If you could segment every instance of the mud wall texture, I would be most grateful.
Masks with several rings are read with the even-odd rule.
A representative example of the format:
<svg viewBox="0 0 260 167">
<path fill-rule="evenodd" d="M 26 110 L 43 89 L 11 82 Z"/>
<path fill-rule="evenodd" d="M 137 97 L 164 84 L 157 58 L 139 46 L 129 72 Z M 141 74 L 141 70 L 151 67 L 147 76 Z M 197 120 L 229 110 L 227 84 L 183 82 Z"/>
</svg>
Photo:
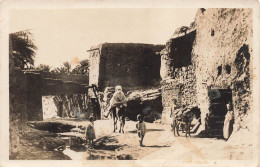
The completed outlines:
<svg viewBox="0 0 260 167">
<path fill-rule="evenodd" d="M 49 78 L 42 78 L 41 74 L 37 72 L 24 72 L 17 70 L 13 70 L 10 74 L 10 101 L 12 98 L 14 102 L 11 101 L 10 104 L 15 103 L 11 107 L 21 106 L 25 105 L 25 107 L 19 111 L 25 112 L 26 120 L 33 121 L 43 121 L 42 100 L 42 96 L 51 95 L 64 95 L 79 94 L 83 94 L 87 93 L 86 85 L 71 81 L 65 82 L 59 79 Z M 18 103 L 14 101 L 20 100 Z M 16 89 L 20 89 L 16 91 Z M 19 94 L 16 92 L 20 92 Z M 68 79 L 70 78 L 65 78 Z"/>
<path fill-rule="evenodd" d="M 28 120 L 27 115 L 26 94 L 26 80 L 24 75 L 22 71 L 13 67 L 14 68 L 10 68 L 9 75 L 9 104 L 10 104 L 9 109 L 9 139 L 10 143 L 9 148 L 9 158 L 12 159 L 16 157 L 18 155 L 19 151 L 19 132 L 20 132 L 26 129 L 27 122 Z"/>
<path fill-rule="evenodd" d="M 91 47 L 91 49 L 89 51 L 89 64 L 90 62 L 89 67 L 89 85 L 95 84 L 96 85 L 99 87 L 100 87 L 99 77 L 100 67 L 101 69 L 101 64 L 102 62 L 100 61 L 101 55 L 101 48 L 102 44 L 99 44 L 101 45 Z M 104 65 L 103 63 L 102 66 Z"/>
<path fill-rule="evenodd" d="M 90 84 L 97 84 L 101 91 L 104 91 L 105 87 L 112 86 L 120 85 L 128 90 L 140 88 L 150 86 L 159 86 L 160 76 L 160 55 L 155 52 L 160 52 L 163 48 L 163 45 L 140 44 L 126 43 L 105 43 L 98 46 L 96 50 L 90 51 Z"/>
<path fill-rule="evenodd" d="M 162 118 L 163 122 L 170 123 L 172 119 L 171 117 L 175 109 L 184 107 L 189 106 L 196 105 L 197 100 L 196 97 L 196 79 L 194 69 L 192 65 L 191 58 L 191 53 L 196 33 L 192 23 L 192 27 L 182 27 L 176 30 L 172 38 L 166 43 L 166 47 L 160 52 L 161 56 L 161 67 L 160 72 L 162 80 L 161 84 L 162 94 L 162 103 L 163 107 Z"/>
<path fill-rule="evenodd" d="M 26 81 L 26 97 L 27 95 L 26 101 L 27 109 L 28 121 L 41 121 L 43 120 L 42 103 L 41 86 L 42 88 L 42 80 L 40 75 L 35 73 L 27 72 L 29 73 L 25 73 Z"/>
<path fill-rule="evenodd" d="M 252 9 L 203 9 L 198 11 L 195 19 L 196 27 L 196 36 L 192 52 L 192 61 L 195 68 L 197 88 L 198 103 L 202 112 L 202 119 L 208 111 L 209 105 L 209 98 L 207 93 L 209 89 L 232 89 L 232 98 L 235 114 L 235 130 L 246 126 L 242 118 L 250 112 L 251 104 L 251 84 L 250 80 L 251 76 L 250 65 L 251 67 L 250 61 L 252 61 L 252 38 L 253 34 L 252 25 Z"/>
<path fill-rule="evenodd" d="M 197 105 L 196 79 L 194 71 L 191 64 L 190 66 L 179 68 L 175 68 L 174 74 L 173 75 L 171 79 L 163 80 L 161 83 L 162 101 L 163 109 L 162 116 L 163 122 L 170 123 L 172 119 L 173 114 L 174 114 L 176 109 L 180 108 L 184 108 L 188 106 L 193 106 Z"/>
<path fill-rule="evenodd" d="M 182 27 L 176 30 L 172 38 L 167 41 L 166 43 L 166 47 L 160 52 L 161 56 L 161 64 L 160 73 L 162 80 L 174 78 L 173 77 L 176 68 L 186 67 L 192 64 L 191 61 L 191 54 L 193 43 L 196 33 L 192 23 L 191 27 Z"/>
</svg>

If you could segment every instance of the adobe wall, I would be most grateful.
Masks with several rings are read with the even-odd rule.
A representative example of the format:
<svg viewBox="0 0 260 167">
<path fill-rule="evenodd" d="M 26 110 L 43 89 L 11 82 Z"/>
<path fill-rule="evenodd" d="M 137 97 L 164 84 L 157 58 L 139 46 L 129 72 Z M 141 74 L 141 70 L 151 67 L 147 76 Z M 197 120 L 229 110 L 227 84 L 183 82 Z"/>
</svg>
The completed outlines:
<svg viewBox="0 0 260 167">
<path fill-rule="evenodd" d="M 57 80 L 60 80 L 64 82 L 70 82 L 70 81 L 81 84 L 85 84 L 88 85 L 89 83 L 89 77 L 87 75 L 77 74 L 56 74 L 49 72 L 42 71 L 36 70 L 26 70 L 26 72 L 31 72 L 40 74 L 41 78 Z"/>
<path fill-rule="evenodd" d="M 20 147 L 19 144 L 19 133 L 24 130 L 26 129 L 28 118 L 27 118 L 26 91 L 26 82 L 25 77 L 23 73 L 20 69 L 12 67 L 11 66 L 9 73 L 9 139 L 10 143 L 9 148 L 9 159 L 13 159 L 18 155 Z"/>
<path fill-rule="evenodd" d="M 26 83 L 26 97 L 27 95 L 26 101 L 27 109 L 28 121 L 41 121 L 43 120 L 42 103 L 42 93 L 41 95 L 42 82 L 41 75 L 29 72 L 27 72 L 25 73 Z"/>
<path fill-rule="evenodd" d="M 192 61 L 195 68 L 197 87 L 198 104 L 202 111 L 202 118 L 204 118 L 209 109 L 209 104 L 208 89 L 216 88 L 217 89 L 226 89 L 230 88 L 232 91 L 232 98 L 235 114 L 235 131 L 242 127 L 246 127 L 250 121 L 246 124 L 243 122 L 245 121 L 244 116 L 250 113 L 251 105 L 251 93 L 252 89 L 251 84 L 251 73 L 252 49 L 253 45 L 252 40 L 253 33 L 252 26 L 252 9 L 203 9 L 198 11 L 195 19 L 196 27 L 196 37 L 192 52 Z"/>
<path fill-rule="evenodd" d="M 167 123 L 171 123 L 172 119 L 172 117 L 174 113 L 176 109 L 190 106 L 194 106 L 197 105 L 196 79 L 195 76 L 194 70 L 191 65 L 189 66 L 180 68 L 176 68 L 174 73 L 173 78 L 161 81 L 162 101 L 163 108 L 162 117 L 163 121 Z M 174 109 L 173 106 L 173 102 L 174 104 Z"/>
<path fill-rule="evenodd" d="M 21 117 L 25 117 L 27 119 L 21 119 L 22 121 L 26 120 L 31 121 L 43 121 L 42 100 L 42 96 L 51 95 L 62 95 L 83 94 L 87 93 L 86 85 L 71 81 L 63 81 L 59 79 L 54 79 L 58 76 L 62 76 L 67 80 L 76 78 L 76 80 L 82 78 L 82 76 L 76 77 L 75 76 L 71 77 L 66 77 L 66 75 L 48 75 L 54 78 L 44 78 L 41 76 L 47 76 L 42 74 L 37 71 L 35 72 L 31 71 L 23 72 L 18 70 L 12 69 L 14 70 L 10 70 L 10 101 L 11 113 L 13 113 L 12 108 L 15 111 L 19 109 L 15 109 L 21 107 L 20 111 L 22 112 Z M 85 80 L 80 80 L 83 81 Z"/>
<path fill-rule="evenodd" d="M 130 43 L 103 43 L 96 47 L 92 47 L 89 52 L 90 52 L 90 84 L 97 84 L 101 91 L 104 91 L 105 87 L 120 85 L 124 88 L 128 90 L 138 89 L 139 88 L 153 86 L 159 86 L 160 76 L 160 55 L 155 52 L 160 52 L 163 48 L 163 45 L 140 44 Z"/>
<path fill-rule="evenodd" d="M 93 85 L 92 84 L 99 86 L 97 87 L 100 87 L 99 77 L 100 71 L 100 66 L 101 68 L 100 62 L 101 64 L 100 57 L 101 59 L 100 53 L 101 55 L 101 50 L 102 44 L 99 44 L 101 45 L 91 47 L 89 51 L 88 50 L 89 54 L 89 85 Z"/>
<path fill-rule="evenodd" d="M 182 27 L 176 30 L 172 38 L 166 43 L 166 47 L 161 52 L 161 67 L 160 72 L 162 80 L 161 84 L 162 94 L 162 103 L 163 107 L 162 118 L 163 122 L 167 123 L 171 123 L 172 117 L 175 109 L 179 108 L 196 105 L 197 101 L 196 94 L 196 81 L 194 68 L 191 61 L 191 54 L 194 38 L 195 40 L 196 31 L 193 26 L 187 27 Z"/>
<path fill-rule="evenodd" d="M 76 82 L 70 81 L 65 82 L 59 79 L 43 78 L 41 80 L 41 95 L 55 95 L 72 94 L 82 94 L 87 93 L 86 85 L 80 84 Z"/>
</svg>

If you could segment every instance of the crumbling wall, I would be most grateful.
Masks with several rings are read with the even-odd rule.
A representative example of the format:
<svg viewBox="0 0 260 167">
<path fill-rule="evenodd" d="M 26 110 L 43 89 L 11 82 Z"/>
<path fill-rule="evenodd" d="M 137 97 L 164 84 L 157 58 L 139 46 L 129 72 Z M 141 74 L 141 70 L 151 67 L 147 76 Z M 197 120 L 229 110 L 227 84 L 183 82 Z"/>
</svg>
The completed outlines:
<svg viewBox="0 0 260 167">
<path fill-rule="evenodd" d="M 138 44 L 130 43 L 105 43 L 98 46 L 97 49 L 92 48 L 90 51 L 90 84 L 94 83 L 98 85 L 101 91 L 104 91 L 105 87 L 110 86 L 115 87 L 113 86 L 119 85 L 124 86 L 122 87 L 129 90 L 137 89 L 142 87 L 157 86 L 159 85 L 160 75 L 160 55 L 155 54 L 163 49 L 163 45 Z"/>
<path fill-rule="evenodd" d="M 166 45 L 164 49 L 160 52 L 161 56 L 161 64 L 160 73 L 162 80 L 170 79 L 174 77 L 175 68 L 179 68 L 188 66 L 192 64 L 191 61 L 191 53 L 193 45 L 193 42 L 195 38 L 196 32 L 194 23 L 191 23 L 190 27 L 186 27 L 184 26 L 177 29 L 176 30 L 173 35 L 166 43 Z"/>
<path fill-rule="evenodd" d="M 195 38 L 196 32 L 193 22 L 190 27 L 182 27 L 176 30 L 172 38 L 166 43 L 166 47 L 160 52 L 161 56 L 161 67 L 160 72 L 162 80 L 161 84 L 162 94 L 162 103 L 163 107 L 162 118 L 163 122 L 167 123 L 171 122 L 174 111 L 176 109 L 184 107 L 196 105 L 197 101 L 196 96 L 196 80 L 195 75 L 194 68 L 191 61 L 191 53 L 193 45 L 193 42 Z"/>
<path fill-rule="evenodd" d="M 214 88 L 221 89 L 232 89 L 232 98 L 235 114 L 235 131 L 242 127 L 246 128 L 247 124 L 242 120 L 245 115 L 250 114 L 251 104 L 251 67 L 250 61 L 252 61 L 252 37 L 253 33 L 252 26 L 252 9 L 202 9 L 197 12 L 195 20 L 196 26 L 196 37 L 192 53 L 192 61 L 195 68 L 197 87 L 197 91 L 198 103 L 202 112 L 202 118 L 205 118 L 205 114 L 209 111 L 209 104 L 208 89 Z"/>
<path fill-rule="evenodd" d="M 190 66 L 179 68 L 175 68 L 174 75 L 173 73 L 172 79 L 163 80 L 161 83 L 162 94 L 163 116 L 163 121 L 167 123 L 171 122 L 172 118 L 171 118 L 175 112 L 176 109 L 185 107 L 189 106 L 193 106 L 197 105 L 196 83 L 196 79 L 194 71 L 194 67 L 193 69 L 191 64 Z"/>
</svg>

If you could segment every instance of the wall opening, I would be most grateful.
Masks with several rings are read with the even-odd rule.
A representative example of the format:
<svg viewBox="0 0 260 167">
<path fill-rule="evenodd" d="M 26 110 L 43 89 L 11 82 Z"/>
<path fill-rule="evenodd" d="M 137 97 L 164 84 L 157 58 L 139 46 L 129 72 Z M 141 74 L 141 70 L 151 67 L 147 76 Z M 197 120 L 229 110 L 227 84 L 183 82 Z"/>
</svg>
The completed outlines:
<svg viewBox="0 0 260 167">
<path fill-rule="evenodd" d="M 204 8 L 202 8 L 200 9 L 203 14 L 205 14 L 203 13 L 207 10 Z"/>
<path fill-rule="evenodd" d="M 57 117 L 58 113 L 58 109 L 54 102 L 54 100 L 53 100 L 55 96 L 42 96 L 42 102 L 43 116 L 43 120 L 49 119 L 50 118 Z"/>
<path fill-rule="evenodd" d="M 64 117 L 69 118 L 76 118 L 84 120 L 89 118 L 89 116 L 93 116 L 95 120 L 100 119 L 101 115 L 97 100 L 96 98 L 93 98 L 85 94 L 74 94 L 66 95 L 68 94 L 64 95 L 54 95 L 42 96 L 43 121 L 44 120 L 55 118 L 60 118 Z"/>
<path fill-rule="evenodd" d="M 230 74 L 231 72 L 231 66 L 230 65 L 226 65 L 226 70 L 227 74 Z"/>
<path fill-rule="evenodd" d="M 218 69 L 218 76 L 221 75 L 222 71 L 222 66 L 218 66 L 217 71 Z"/>
<path fill-rule="evenodd" d="M 170 47 L 171 51 L 169 52 L 169 56 L 173 61 L 173 67 L 175 68 L 179 68 L 188 66 L 192 64 L 191 61 L 191 56 L 193 45 L 194 40 L 196 35 L 196 30 L 193 31 L 183 36 L 177 38 L 171 39 L 171 43 Z"/>
<path fill-rule="evenodd" d="M 214 33 L 214 29 L 212 29 L 211 32 L 211 36 L 212 36 L 216 35 Z"/>
<path fill-rule="evenodd" d="M 208 93 L 209 95 L 210 102 L 210 106 L 208 115 L 208 119 L 206 124 L 206 128 L 209 136 L 212 137 L 223 138 L 223 131 L 225 116 L 227 112 L 227 108 L 226 104 L 230 102 L 233 104 L 232 101 L 232 93 L 231 89 L 210 89 Z"/>
</svg>

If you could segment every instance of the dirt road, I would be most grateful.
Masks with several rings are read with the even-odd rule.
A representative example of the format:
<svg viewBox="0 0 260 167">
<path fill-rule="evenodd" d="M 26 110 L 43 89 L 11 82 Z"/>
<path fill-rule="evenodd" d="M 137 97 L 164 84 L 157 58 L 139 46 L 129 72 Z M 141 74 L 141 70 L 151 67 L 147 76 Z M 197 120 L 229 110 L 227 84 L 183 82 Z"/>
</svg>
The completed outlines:
<svg viewBox="0 0 260 167">
<path fill-rule="evenodd" d="M 246 160 L 251 158 L 253 154 L 253 149 L 252 144 L 232 142 L 214 138 L 195 138 L 197 137 L 185 138 L 184 135 L 179 137 L 175 137 L 171 131 L 169 125 L 164 125 L 152 123 L 146 123 L 148 131 L 145 136 L 144 141 L 145 147 L 140 147 L 135 129 L 135 122 L 131 121 L 126 122 L 126 134 L 115 133 L 111 133 L 112 129 L 108 128 L 112 126 L 110 120 L 106 121 L 97 121 L 95 124 L 98 133 L 98 129 L 104 129 L 104 125 L 106 127 L 106 131 L 102 130 L 103 134 L 106 132 L 112 138 L 117 142 L 111 144 L 121 146 L 116 150 L 116 154 L 129 154 L 134 159 L 155 160 L 153 159 L 168 160 L 181 160 L 185 162 L 196 161 L 203 162 L 207 160 Z"/>
<path fill-rule="evenodd" d="M 209 160 L 249 160 L 253 155 L 253 146 L 251 141 L 244 142 L 241 140 L 243 136 L 248 136 L 247 132 L 235 136 L 228 141 L 227 142 L 221 139 L 211 138 L 199 138 L 193 137 L 189 138 L 185 138 L 183 133 L 180 137 L 175 137 L 172 132 L 169 125 L 164 125 L 153 123 L 146 123 L 148 132 L 146 134 L 143 143 L 145 147 L 140 147 L 135 127 L 136 122 L 132 121 L 126 121 L 125 130 L 124 134 L 116 132 L 115 134 L 113 131 L 113 120 L 97 120 L 94 124 L 97 140 L 96 138 L 94 147 L 91 149 L 74 150 L 66 144 L 66 148 L 63 152 L 66 155 L 62 156 L 62 152 L 57 151 L 50 151 L 57 147 L 66 143 L 64 138 L 55 136 L 55 135 L 45 131 L 34 130 L 25 134 L 21 141 L 23 142 L 20 155 L 19 155 L 18 159 L 70 159 L 74 160 L 111 159 L 158 160 L 176 160 L 189 163 L 192 162 L 205 163 Z M 89 122 L 77 120 L 76 121 L 64 119 L 62 120 L 52 120 L 52 121 L 64 124 L 70 124 L 79 127 L 86 127 Z M 28 152 L 33 152 L 33 154 L 28 154 Z"/>
</svg>

